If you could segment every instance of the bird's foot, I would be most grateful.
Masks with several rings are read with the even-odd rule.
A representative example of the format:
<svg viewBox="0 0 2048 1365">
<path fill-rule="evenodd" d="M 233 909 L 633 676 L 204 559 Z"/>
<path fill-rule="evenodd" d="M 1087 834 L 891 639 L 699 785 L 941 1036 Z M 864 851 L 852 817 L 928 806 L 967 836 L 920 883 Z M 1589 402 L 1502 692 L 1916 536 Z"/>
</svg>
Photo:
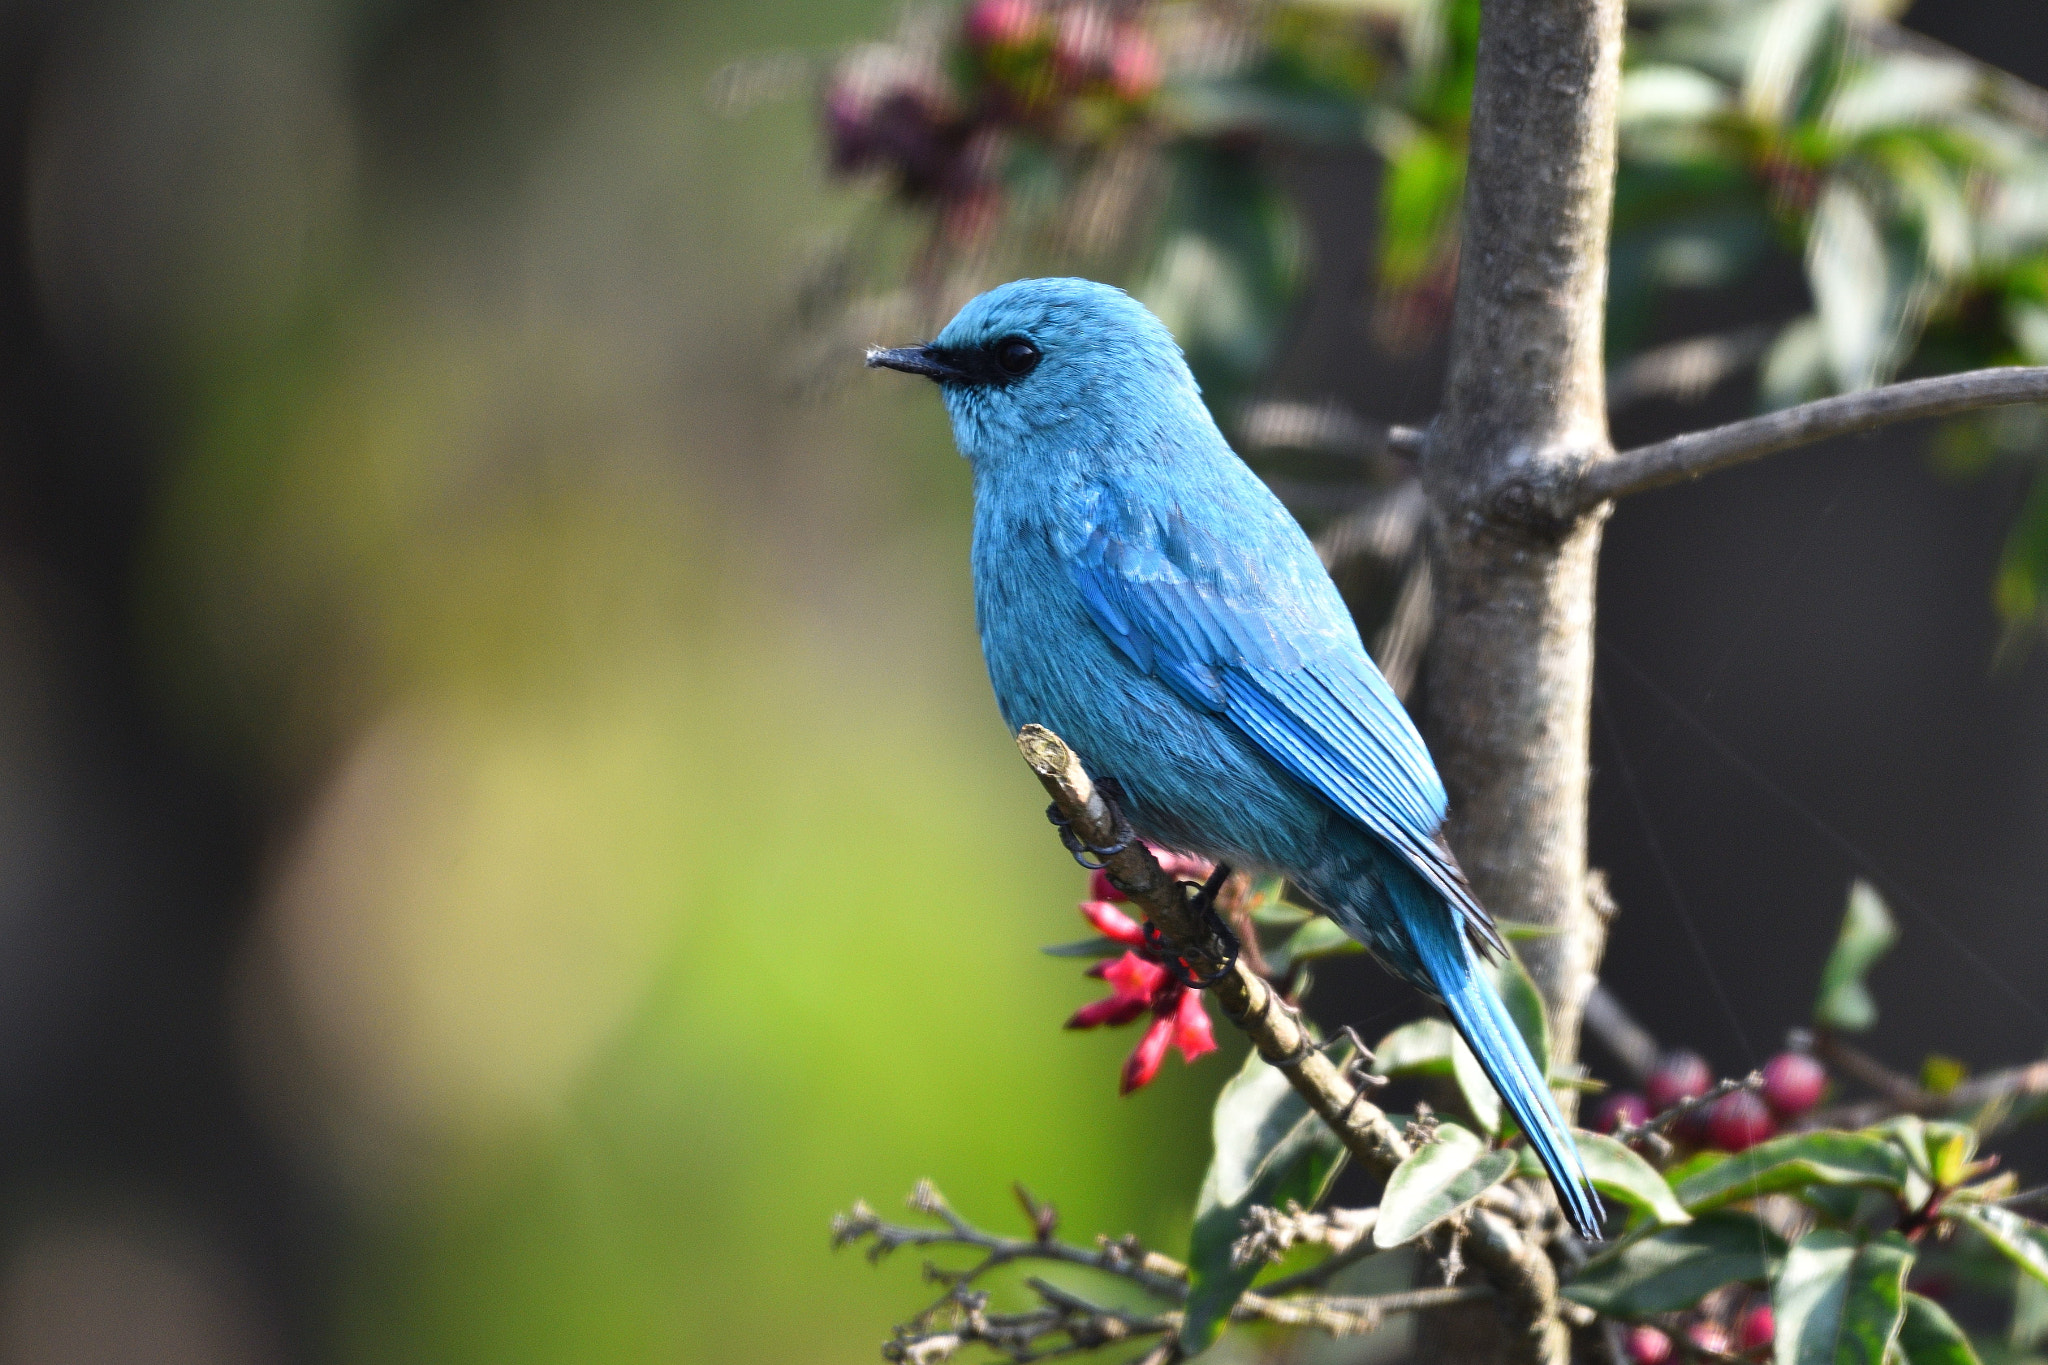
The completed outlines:
<svg viewBox="0 0 2048 1365">
<path fill-rule="evenodd" d="M 1189 989 L 1204 989 L 1221 981 L 1234 969 L 1241 947 L 1239 941 L 1217 912 L 1214 902 L 1233 869 L 1218 863 L 1204 884 L 1195 891 L 1189 905 L 1192 917 L 1198 920 L 1203 941 L 1196 945 L 1200 957 L 1217 965 L 1209 972 L 1197 972 L 1165 939 L 1154 924 L 1147 922 L 1145 930 L 1147 948 Z"/>
<path fill-rule="evenodd" d="M 1082 868 L 1092 871 L 1101 870 L 1106 864 L 1107 859 L 1127 849 L 1136 837 L 1119 811 L 1111 807 L 1116 823 L 1117 841 L 1107 846 L 1099 846 L 1087 843 L 1073 831 L 1070 821 L 1063 817 L 1057 804 L 1050 804 L 1046 811 L 1047 820 L 1056 827 L 1063 845 Z M 1090 856 L 1097 860 L 1091 862 Z"/>
</svg>

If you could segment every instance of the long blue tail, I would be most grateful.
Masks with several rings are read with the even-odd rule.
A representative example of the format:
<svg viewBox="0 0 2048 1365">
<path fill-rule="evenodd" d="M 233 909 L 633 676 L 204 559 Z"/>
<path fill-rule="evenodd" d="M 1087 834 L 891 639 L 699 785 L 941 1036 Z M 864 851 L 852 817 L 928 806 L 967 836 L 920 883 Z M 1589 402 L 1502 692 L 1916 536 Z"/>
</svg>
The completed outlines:
<svg viewBox="0 0 2048 1365">
<path fill-rule="evenodd" d="M 1474 950 L 1452 915 L 1439 913 L 1407 916 L 1411 941 L 1458 1029 L 1531 1144 L 1554 1185 L 1565 1213 L 1582 1239 L 1599 1240 L 1604 1210 L 1586 1175 L 1575 1144 L 1551 1094 L 1544 1070 L 1537 1065 L 1506 1007 L 1479 966 Z"/>
</svg>

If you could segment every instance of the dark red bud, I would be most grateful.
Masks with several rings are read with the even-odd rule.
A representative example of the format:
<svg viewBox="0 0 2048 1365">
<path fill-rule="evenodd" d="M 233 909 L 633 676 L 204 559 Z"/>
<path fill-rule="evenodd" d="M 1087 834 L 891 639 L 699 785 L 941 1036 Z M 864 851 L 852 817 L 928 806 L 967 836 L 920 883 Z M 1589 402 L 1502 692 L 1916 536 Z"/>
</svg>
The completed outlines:
<svg viewBox="0 0 2048 1365">
<path fill-rule="evenodd" d="M 1763 1068 L 1764 1081 L 1763 1098 L 1780 1117 L 1789 1118 L 1805 1113 L 1818 1103 L 1826 1087 L 1827 1073 L 1819 1062 L 1804 1053 L 1786 1052 L 1773 1057 Z"/>
</svg>

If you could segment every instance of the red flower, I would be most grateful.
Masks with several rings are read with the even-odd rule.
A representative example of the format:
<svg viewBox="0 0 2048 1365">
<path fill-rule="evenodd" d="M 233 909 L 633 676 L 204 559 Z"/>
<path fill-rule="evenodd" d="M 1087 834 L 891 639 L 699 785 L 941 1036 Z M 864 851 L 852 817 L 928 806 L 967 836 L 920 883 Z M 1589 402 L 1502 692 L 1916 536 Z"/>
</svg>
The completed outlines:
<svg viewBox="0 0 2048 1365">
<path fill-rule="evenodd" d="M 1148 1013 L 1153 1019 L 1122 1069 L 1119 1092 L 1126 1095 L 1154 1080 L 1169 1048 L 1177 1049 L 1188 1063 L 1216 1049 L 1212 1027 L 1199 993 L 1186 988 L 1147 948 L 1143 926 L 1104 900 L 1091 900 L 1080 905 L 1080 913 L 1105 937 L 1128 948 L 1120 957 L 1099 962 L 1086 973 L 1107 983 L 1113 994 L 1082 1007 L 1065 1024 L 1070 1030 L 1127 1024 Z"/>
</svg>

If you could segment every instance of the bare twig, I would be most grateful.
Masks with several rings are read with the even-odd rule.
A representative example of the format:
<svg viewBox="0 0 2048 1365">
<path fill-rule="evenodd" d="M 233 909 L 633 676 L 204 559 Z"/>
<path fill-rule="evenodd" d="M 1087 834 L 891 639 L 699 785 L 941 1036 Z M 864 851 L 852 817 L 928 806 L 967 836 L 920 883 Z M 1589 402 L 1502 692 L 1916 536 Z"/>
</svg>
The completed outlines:
<svg viewBox="0 0 2048 1365">
<path fill-rule="evenodd" d="M 1420 455 L 1426 434 L 1420 429 L 1367 420 L 1332 400 L 1317 404 L 1273 400 L 1251 404 L 1244 410 L 1237 427 L 1241 443 L 1248 448 L 1290 448 L 1325 451 L 1372 462 L 1412 464 Z"/>
<path fill-rule="evenodd" d="M 1124 1278 L 1150 1292 L 1178 1301 L 1186 1296 L 1187 1268 L 1169 1257 L 1144 1249 L 1129 1239 L 1101 1239 L 1093 1250 L 1048 1237 L 1029 1239 L 1005 1237 L 976 1228 L 955 1213 L 929 1181 L 920 1182 L 910 1199 L 910 1206 L 940 1220 L 940 1226 L 916 1226 L 886 1222 L 864 1202 L 857 1202 L 850 1212 L 834 1217 L 831 1243 L 836 1247 L 867 1241 L 869 1259 L 877 1261 L 903 1247 L 968 1246 L 983 1252 L 983 1262 L 958 1278 L 963 1284 L 998 1266 L 1024 1260 L 1045 1260 L 1083 1266 Z"/>
<path fill-rule="evenodd" d="M 1023 1283 L 1040 1301 L 1039 1306 L 1013 1313 L 990 1312 L 988 1294 L 974 1283 L 1001 1265 L 1036 1260 L 1086 1266 L 1122 1278 L 1178 1306 L 1189 1294 L 1188 1271 L 1177 1262 L 1140 1248 L 1133 1239 L 1100 1239 L 1094 1252 L 1041 1235 L 1030 1240 L 987 1233 L 958 1216 L 927 1180 L 910 1197 L 911 1206 L 938 1221 L 930 1226 L 887 1223 L 863 1202 L 833 1220 L 833 1246 L 867 1241 L 869 1258 L 876 1261 L 902 1247 L 963 1246 L 981 1253 L 979 1262 L 959 1272 L 926 1265 L 926 1276 L 946 1287 L 938 1300 L 896 1331 L 883 1356 L 906 1365 L 937 1365 L 970 1344 L 981 1344 L 1022 1364 L 1162 1334 L 1171 1344 L 1183 1321 L 1179 1310 L 1148 1313 L 1102 1305 L 1073 1290 L 1032 1276 Z M 1495 1291 L 1485 1286 L 1413 1291 L 1361 1297 L 1294 1294 L 1295 1289 L 1313 1287 L 1321 1281 L 1291 1276 L 1241 1296 L 1232 1309 L 1232 1319 L 1319 1329 L 1339 1336 L 1374 1331 L 1388 1315 L 1449 1306 L 1492 1296 Z M 1372 1211 L 1367 1211 L 1358 1237 L 1368 1247 Z M 1034 1200 L 1028 1205 L 1035 1228 L 1044 1224 Z"/>
<path fill-rule="evenodd" d="M 1783 450 L 1836 437 L 1871 431 L 1896 423 L 2008 405 L 2048 401 L 2048 367 L 2002 367 L 1916 380 L 1821 400 L 1642 447 L 1585 466 L 1574 491 L 1577 512 L 1589 511 L 1606 501 L 1693 478 Z"/>
<path fill-rule="evenodd" d="M 1977 1126 L 1988 1134 L 2023 1107 L 2048 1101 L 2048 1059 L 1967 1079 L 1946 1092 L 1932 1092 L 1830 1032 L 1820 1031 L 1813 1040 L 1813 1050 L 1825 1063 L 1876 1092 L 1876 1099 L 1831 1106 L 1808 1116 L 1810 1126 L 1862 1127 L 1905 1112 L 1930 1117 L 1977 1114 Z"/>
<path fill-rule="evenodd" d="M 1370 1235 L 1378 1220 L 1378 1209 L 1334 1209 L 1323 1212 L 1308 1212 L 1291 1200 L 1284 1211 L 1256 1205 L 1244 1224 L 1245 1235 L 1232 1246 L 1232 1259 L 1237 1265 L 1258 1264 L 1279 1259 L 1296 1245 L 1325 1246 L 1333 1256 L 1314 1268 L 1315 1279 L 1288 1278 L 1301 1283 L 1321 1283 L 1331 1272 L 1332 1262 L 1362 1246 L 1371 1251 Z"/>
<path fill-rule="evenodd" d="M 1584 1026 L 1624 1064 L 1639 1082 L 1648 1079 L 1663 1052 L 1655 1038 L 1638 1023 L 1603 984 L 1596 983 L 1588 997 L 1584 1012 Z"/>
</svg>

